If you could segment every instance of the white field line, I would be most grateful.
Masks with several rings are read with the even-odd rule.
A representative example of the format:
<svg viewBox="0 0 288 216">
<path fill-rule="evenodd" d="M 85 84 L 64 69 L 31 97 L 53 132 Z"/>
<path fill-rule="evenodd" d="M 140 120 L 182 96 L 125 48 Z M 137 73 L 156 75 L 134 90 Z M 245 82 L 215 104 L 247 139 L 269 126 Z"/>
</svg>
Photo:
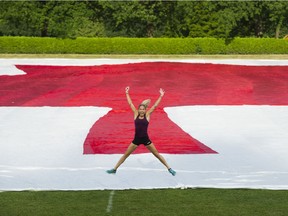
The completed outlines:
<svg viewBox="0 0 288 216">
<path fill-rule="evenodd" d="M 106 212 L 109 213 L 112 211 L 113 205 L 113 197 L 115 193 L 114 189 L 113 191 L 110 192 L 110 194 L 107 207 Z"/>
</svg>

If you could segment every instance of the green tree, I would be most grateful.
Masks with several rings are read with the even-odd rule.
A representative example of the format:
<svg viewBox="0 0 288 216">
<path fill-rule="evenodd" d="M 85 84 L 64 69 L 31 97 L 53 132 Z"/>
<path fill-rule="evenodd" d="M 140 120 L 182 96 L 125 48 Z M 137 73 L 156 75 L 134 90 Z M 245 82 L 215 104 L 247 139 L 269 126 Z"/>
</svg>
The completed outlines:
<svg viewBox="0 0 288 216">
<path fill-rule="evenodd" d="M 0 35 L 25 36 L 60 37 L 69 37 L 73 38 L 81 36 L 86 37 L 113 37 L 117 36 L 130 37 L 213 37 L 222 38 L 245 37 L 274 37 L 278 38 L 288 34 L 288 2 L 282 1 L 200 1 L 172 1 L 156 0 L 106 1 L 101 0 L 95 1 L 84 0 L 80 1 L 61 1 L 53 0 L 39 1 L 0 1 Z"/>
<path fill-rule="evenodd" d="M 233 28 L 233 36 L 248 37 L 254 36 L 255 37 L 274 37 L 278 38 L 281 34 L 281 28 L 287 33 L 288 13 L 288 3 L 280 1 L 250 1 L 238 3 L 236 13 L 240 15 L 237 21 L 237 25 Z M 282 33 L 282 37 L 283 35 L 286 33 Z M 241 18 L 241 13 L 243 15 Z"/>
<path fill-rule="evenodd" d="M 1 2 L 0 29 L 0 35 L 25 36 L 59 37 L 71 37 L 86 36 L 90 37 L 101 36 L 105 36 L 105 31 L 104 24 L 95 20 L 90 20 L 93 15 L 93 11 L 87 8 L 87 2 L 81 1 L 20 1 L 16 2 Z"/>
<path fill-rule="evenodd" d="M 56 1 L 40 1 L 38 3 L 41 9 L 41 25 L 41 36 L 64 37 L 69 37 L 88 36 L 92 37 L 97 36 L 104 36 L 104 27 L 101 23 L 97 22 L 93 22 L 90 18 L 93 12 L 87 8 L 86 2 L 70 1 L 66 1 L 62 2 Z"/>
<path fill-rule="evenodd" d="M 275 34 L 275 38 L 283 37 L 283 36 L 288 34 L 288 2 L 279 1 L 272 2 L 270 2 L 267 6 L 270 12 L 269 15 L 269 21 L 271 24 L 272 30 L 274 29 Z M 282 32 L 280 31 L 283 30 Z"/>
<path fill-rule="evenodd" d="M 219 31 L 218 18 L 216 8 L 217 4 L 215 2 L 203 1 L 195 2 L 178 2 L 177 9 L 177 17 L 180 22 L 179 27 L 179 31 L 182 37 L 212 37 L 216 35 Z"/>
<path fill-rule="evenodd" d="M 158 13 L 161 8 L 162 2 L 154 1 L 129 1 L 121 2 L 123 1 L 113 2 L 100 2 L 100 4 L 103 9 L 103 20 L 105 23 L 106 28 L 108 32 L 107 34 L 111 36 L 117 36 L 140 37 L 153 37 L 155 30 L 159 25 Z"/>
<path fill-rule="evenodd" d="M 39 27 L 39 11 L 34 2 L 18 1 L 20 2 L 1 2 L 0 25 L 0 35 L 7 35 L 16 36 L 20 35 L 31 36 L 40 36 L 41 34 Z"/>
</svg>

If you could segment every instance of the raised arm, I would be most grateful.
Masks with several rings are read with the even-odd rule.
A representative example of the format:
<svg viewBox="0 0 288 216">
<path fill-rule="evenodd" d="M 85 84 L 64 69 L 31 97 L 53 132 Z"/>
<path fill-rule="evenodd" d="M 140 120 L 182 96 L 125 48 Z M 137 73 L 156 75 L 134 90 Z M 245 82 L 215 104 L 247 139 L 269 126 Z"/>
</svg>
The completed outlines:
<svg viewBox="0 0 288 216">
<path fill-rule="evenodd" d="M 165 92 L 161 87 L 159 91 L 160 92 L 160 96 L 159 97 L 151 108 L 148 110 L 146 115 L 150 115 L 156 108 L 160 103 L 163 96 L 164 96 Z"/>
<path fill-rule="evenodd" d="M 137 110 L 132 102 L 132 101 L 129 94 L 130 87 L 128 85 L 125 89 L 127 101 L 130 107 L 135 114 L 137 111 Z"/>
</svg>

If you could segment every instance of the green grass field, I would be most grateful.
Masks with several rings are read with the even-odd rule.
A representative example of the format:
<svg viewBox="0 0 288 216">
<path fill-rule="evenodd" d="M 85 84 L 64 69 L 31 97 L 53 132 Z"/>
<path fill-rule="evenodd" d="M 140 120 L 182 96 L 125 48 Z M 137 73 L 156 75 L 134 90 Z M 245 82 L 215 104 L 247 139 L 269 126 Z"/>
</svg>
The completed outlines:
<svg viewBox="0 0 288 216">
<path fill-rule="evenodd" d="M 212 216 L 235 215 L 260 216 L 287 215 L 288 209 L 288 191 L 284 190 L 262 190 L 240 189 L 187 189 L 183 190 L 179 189 L 156 189 L 152 190 L 117 190 L 113 192 L 108 190 L 100 191 L 33 191 L 11 192 L 4 192 L 0 193 L 0 216 L 21 215 L 81 215 L 85 216 L 92 215 L 176 215 L 195 215 L 199 216 L 206 215 Z"/>
<path fill-rule="evenodd" d="M 256 59 L 286 60 L 288 59 L 288 55 L 286 54 L 281 54 L 275 55 L 277 54 L 249 55 L 220 55 L 222 54 L 216 55 L 162 55 L 157 55 L 147 54 L 137 55 L 133 54 L 129 55 L 112 55 L 104 54 L 100 55 L 82 54 L 4 54 L 0 53 L 0 58 L 55 58 L 66 58 L 89 59 L 109 58 L 124 59 L 147 59 L 151 58 L 156 59 L 170 59 L 168 58 L 175 59 L 246 59 L 250 60 L 253 59 L 258 60 Z"/>
</svg>

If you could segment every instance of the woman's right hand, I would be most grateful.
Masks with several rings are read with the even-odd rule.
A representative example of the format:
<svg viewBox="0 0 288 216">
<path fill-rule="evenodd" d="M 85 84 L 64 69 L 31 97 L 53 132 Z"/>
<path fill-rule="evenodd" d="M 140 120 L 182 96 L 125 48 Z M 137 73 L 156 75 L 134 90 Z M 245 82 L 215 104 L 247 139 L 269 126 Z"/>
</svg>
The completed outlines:
<svg viewBox="0 0 288 216">
<path fill-rule="evenodd" d="M 130 87 L 128 85 L 125 89 L 126 94 L 130 93 L 129 92 Z"/>
</svg>

